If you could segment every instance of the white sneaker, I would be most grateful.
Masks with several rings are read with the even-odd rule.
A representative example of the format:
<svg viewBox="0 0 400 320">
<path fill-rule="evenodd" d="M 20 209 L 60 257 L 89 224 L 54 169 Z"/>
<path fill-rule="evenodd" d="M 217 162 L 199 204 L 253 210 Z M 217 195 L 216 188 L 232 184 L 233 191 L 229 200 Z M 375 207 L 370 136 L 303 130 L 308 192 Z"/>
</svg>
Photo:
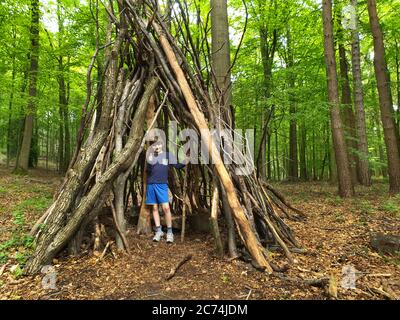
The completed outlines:
<svg viewBox="0 0 400 320">
<path fill-rule="evenodd" d="M 160 230 L 156 232 L 154 238 L 153 236 L 153 241 L 158 242 L 161 240 L 164 234 L 164 232 Z"/>
<path fill-rule="evenodd" d="M 173 233 L 169 233 L 171 232 L 167 233 L 166 242 L 169 243 L 173 243 L 174 241 L 174 237 Z"/>
</svg>

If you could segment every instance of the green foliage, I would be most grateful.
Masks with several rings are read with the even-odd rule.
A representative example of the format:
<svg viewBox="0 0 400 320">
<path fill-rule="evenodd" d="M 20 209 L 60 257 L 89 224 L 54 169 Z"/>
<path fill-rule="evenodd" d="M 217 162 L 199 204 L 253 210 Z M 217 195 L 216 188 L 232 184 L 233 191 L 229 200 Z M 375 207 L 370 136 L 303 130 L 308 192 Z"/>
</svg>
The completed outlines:
<svg viewBox="0 0 400 320">
<path fill-rule="evenodd" d="M 35 101 L 37 108 L 34 135 L 29 161 L 30 166 L 38 166 L 45 153 L 50 152 L 49 158 L 50 163 L 57 162 L 58 129 L 64 120 L 60 117 L 58 83 L 61 73 L 65 78 L 67 89 L 70 127 L 75 128 L 80 120 L 81 107 L 85 99 L 86 77 L 86 70 L 95 47 L 94 30 L 95 26 L 88 2 L 78 2 L 67 0 L 43 2 L 41 8 L 39 67 L 38 82 L 38 95 Z M 2 79 L 0 83 L 0 161 L 7 150 L 8 133 L 10 133 L 9 148 L 11 159 L 15 159 L 22 129 L 23 120 L 28 101 L 28 91 L 27 70 L 29 66 L 30 34 L 30 1 L 2 0 L 0 4 L 0 54 L 2 58 L 0 62 L 0 75 Z M 100 41 L 104 43 L 105 35 L 106 13 L 100 10 Z M 60 71 L 58 67 L 59 56 L 63 59 L 64 69 Z M 60 20 L 57 19 L 57 1 L 60 5 Z M 53 144 L 55 148 L 46 149 L 45 141 L 49 144 Z M 75 133 L 72 129 L 71 136 L 71 144 L 76 141 L 72 138 Z M 25 171 L 15 173 L 25 175 Z M 59 24 L 63 24 L 62 33 Z"/>
<path fill-rule="evenodd" d="M 399 216 L 400 218 L 400 195 L 396 195 L 398 196 L 392 197 L 390 198 L 383 203 L 382 204 L 380 208 L 381 209 L 395 216 Z"/>
<path fill-rule="evenodd" d="M 230 280 L 228 276 L 228 274 L 227 276 L 224 272 L 221 276 L 221 278 L 222 282 L 226 284 L 230 282 Z"/>
<path fill-rule="evenodd" d="M 31 212 L 38 213 L 44 211 L 51 204 L 52 200 L 49 195 L 39 195 L 39 196 L 26 199 L 19 203 L 12 212 L 14 228 L 11 239 L 0 244 L 0 263 L 4 263 L 10 258 L 10 254 L 16 250 L 17 251 L 14 257 L 22 266 L 26 261 L 26 259 L 29 254 L 34 248 L 34 238 L 26 234 L 26 229 L 25 212 Z"/>
<path fill-rule="evenodd" d="M 369 201 L 365 200 L 360 200 L 362 201 L 357 201 L 356 204 L 357 209 L 359 210 L 361 214 L 371 214 L 373 212 L 373 208 Z"/>
<path fill-rule="evenodd" d="M 26 253 L 23 253 L 17 252 L 14 257 L 15 259 L 19 264 L 20 265 L 24 265 L 26 263 L 28 256 Z"/>
<path fill-rule="evenodd" d="M 21 278 L 23 275 L 23 271 L 21 267 L 19 266 L 21 265 L 17 265 L 16 267 L 11 274 L 12 274 L 12 276 L 16 279 Z"/>
<path fill-rule="evenodd" d="M 309 179 L 328 179 L 334 166 L 325 73 L 321 6 L 319 2 L 312 0 L 275 1 L 255 0 L 246 1 L 248 19 L 245 21 L 246 11 L 242 0 L 229 0 L 228 5 L 232 61 L 236 53 L 246 24 L 246 28 L 236 62 L 232 69 L 233 101 L 237 128 L 253 129 L 256 134 L 254 149 L 258 152 L 263 127 L 271 106 L 276 108 L 269 125 L 269 161 L 272 172 L 271 179 L 280 180 L 287 178 L 289 147 L 289 129 L 291 121 L 296 122 L 298 151 L 304 148 L 306 173 Z M 71 129 L 71 150 L 74 146 L 76 130 L 80 122 L 81 109 L 86 93 L 86 70 L 98 40 L 101 46 L 106 42 L 107 14 L 100 5 L 99 14 L 99 36 L 96 40 L 96 25 L 94 21 L 94 1 L 59 0 L 43 2 L 41 7 L 40 42 L 37 107 L 34 138 L 30 158 L 30 165 L 42 165 L 46 156 L 49 166 L 59 161 L 60 129 L 66 120 L 59 113 L 59 79 L 63 76 L 68 85 L 68 113 L 67 121 Z M 15 160 L 28 99 L 27 69 L 29 65 L 29 53 L 30 1 L 2 0 L 0 7 L 0 90 L 0 161 L 5 162 L 8 136 L 10 132 L 9 151 L 11 159 Z M 361 42 L 361 60 L 369 154 L 364 155 L 352 150 L 359 158 L 367 158 L 375 178 L 386 176 L 387 162 L 373 63 L 373 44 L 365 2 L 359 2 L 359 30 Z M 387 62 L 391 76 L 394 104 L 399 105 L 399 77 L 396 73 L 400 47 L 400 20 L 398 16 L 400 0 L 378 1 L 378 12 L 384 35 Z M 186 1 L 190 19 L 189 32 L 197 49 L 201 52 L 202 76 L 209 79 L 211 62 L 207 48 L 210 44 L 210 0 L 205 0 Z M 277 46 L 269 79 L 265 74 L 266 68 L 261 53 L 261 39 L 265 40 L 267 47 L 271 50 L 274 31 L 277 36 Z M 343 37 L 351 82 L 351 35 L 349 30 L 344 30 Z M 335 10 L 340 11 L 349 1 L 334 1 Z M 94 70 L 104 61 L 104 52 L 100 51 Z M 95 89 L 98 75 L 93 71 L 92 80 Z M 165 10 L 165 1 L 159 1 L 161 10 Z M 289 79 L 294 79 L 294 86 L 289 85 Z M 295 113 L 289 113 L 291 106 L 295 108 Z M 288 58 L 290 54 L 294 57 L 291 64 Z M 338 26 L 335 19 L 335 37 Z M 176 31 L 177 26 L 173 25 L 172 32 Z M 61 59 L 63 67 L 58 67 Z"/>
</svg>

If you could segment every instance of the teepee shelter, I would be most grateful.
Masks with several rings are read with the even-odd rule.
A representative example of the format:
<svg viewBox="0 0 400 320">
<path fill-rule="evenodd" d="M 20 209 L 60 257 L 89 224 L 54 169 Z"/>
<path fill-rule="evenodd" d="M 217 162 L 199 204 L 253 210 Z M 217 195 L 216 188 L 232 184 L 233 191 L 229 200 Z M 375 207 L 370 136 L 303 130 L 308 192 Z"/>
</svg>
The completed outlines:
<svg viewBox="0 0 400 320">
<path fill-rule="evenodd" d="M 131 0 L 118 0 L 118 14 L 111 7 L 107 8 L 110 23 L 108 39 L 109 43 L 97 49 L 88 70 L 88 97 L 82 111 L 82 120 L 77 139 L 77 147 L 62 184 L 55 195 L 54 202 L 30 232 L 35 238 L 35 251 L 25 266 L 24 273 L 31 274 L 38 272 L 42 266 L 50 263 L 54 257 L 67 248 L 73 253 L 79 252 L 83 237 L 89 228 L 97 228 L 98 215 L 107 208 L 115 223 L 117 245 L 128 250 L 125 215 L 135 203 L 142 204 L 144 165 L 144 157 L 146 134 L 162 116 L 165 121 L 174 120 L 182 127 L 191 128 L 197 132 L 207 149 L 212 160 L 210 164 L 190 164 L 182 175 L 175 172 L 173 189 L 182 191 L 189 190 L 179 206 L 184 222 L 186 202 L 188 198 L 191 213 L 198 211 L 209 212 L 214 237 L 219 238 L 217 213 L 221 211 L 226 221 L 229 252 L 233 257 L 238 255 L 238 247 L 250 257 L 255 266 L 270 273 L 278 267 L 269 259 L 268 250 L 269 245 L 279 246 L 292 263 L 291 249 L 300 247 L 284 219 L 302 218 L 302 213 L 289 205 L 281 195 L 265 182 L 257 178 L 256 174 L 237 175 L 239 166 L 235 159 L 250 161 L 244 152 L 227 165 L 222 161 L 224 150 L 219 147 L 209 128 L 231 130 L 234 126 L 233 116 L 225 116 L 230 110 L 225 110 L 218 97 L 221 93 L 213 79 L 212 71 L 202 67 L 200 55 L 190 43 L 190 33 L 183 28 L 177 28 L 174 37 L 170 31 L 174 18 L 162 16 L 155 3 Z M 99 50 L 105 50 L 104 76 L 92 100 L 90 75 Z M 145 233 L 151 231 L 149 213 L 142 205 L 139 216 L 137 230 Z M 210 74 L 206 82 L 204 72 Z"/>
</svg>

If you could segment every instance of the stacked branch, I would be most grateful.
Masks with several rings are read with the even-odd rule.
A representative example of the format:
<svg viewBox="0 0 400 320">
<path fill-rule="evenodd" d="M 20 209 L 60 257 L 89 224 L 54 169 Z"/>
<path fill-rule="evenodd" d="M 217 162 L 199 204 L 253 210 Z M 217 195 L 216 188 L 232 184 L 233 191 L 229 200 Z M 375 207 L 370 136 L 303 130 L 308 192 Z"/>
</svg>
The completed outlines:
<svg viewBox="0 0 400 320">
<path fill-rule="evenodd" d="M 110 46 L 106 46 L 105 73 L 103 81 L 96 94 L 92 110 L 85 104 L 77 149 L 63 183 L 56 195 L 54 202 L 32 231 L 36 238 L 36 251 L 25 267 L 25 272 L 29 274 L 37 272 L 41 266 L 50 263 L 55 256 L 68 247 L 72 253 L 79 251 L 83 235 L 88 226 L 98 223 L 97 217 L 104 207 L 109 207 L 115 224 L 117 246 L 128 250 L 125 215 L 130 206 L 143 207 L 143 167 L 144 157 L 140 157 L 145 146 L 146 134 L 157 122 L 159 118 L 177 120 L 180 126 L 194 129 L 201 137 L 211 158 L 211 164 L 191 165 L 185 172 L 191 179 L 180 177 L 176 174 L 171 188 L 176 195 L 182 187 L 189 190 L 179 206 L 185 208 L 187 196 L 191 211 L 212 213 L 215 233 L 219 235 L 217 213 L 223 211 L 228 231 L 228 245 L 231 256 L 238 256 L 236 246 L 243 245 L 257 266 L 269 273 L 273 271 L 267 250 L 269 245 L 279 245 L 289 260 L 293 262 L 290 247 L 300 247 L 284 219 L 302 216 L 300 212 L 289 205 L 282 196 L 270 186 L 259 180 L 254 172 L 245 175 L 238 173 L 244 167 L 252 167 L 254 161 L 241 149 L 235 151 L 231 162 L 227 165 L 223 160 L 225 156 L 232 156 L 231 151 L 220 147 L 220 141 L 213 136 L 209 128 L 227 129 L 232 132 L 233 120 L 226 121 L 219 116 L 218 89 L 210 74 L 208 78 L 202 72 L 200 54 L 190 43 L 190 33 L 183 28 L 176 28 L 176 35 L 172 34 L 156 5 L 134 0 L 118 0 L 118 15 L 114 14 L 112 8 L 107 9 L 110 21 L 115 30 L 115 39 Z M 153 108 L 152 119 L 149 119 L 148 108 Z M 149 223 L 148 217 L 139 221 L 145 225 Z M 229 145 L 231 137 L 225 138 L 224 145 Z M 141 214 L 149 214 L 144 210 L 140 210 Z"/>
</svg>

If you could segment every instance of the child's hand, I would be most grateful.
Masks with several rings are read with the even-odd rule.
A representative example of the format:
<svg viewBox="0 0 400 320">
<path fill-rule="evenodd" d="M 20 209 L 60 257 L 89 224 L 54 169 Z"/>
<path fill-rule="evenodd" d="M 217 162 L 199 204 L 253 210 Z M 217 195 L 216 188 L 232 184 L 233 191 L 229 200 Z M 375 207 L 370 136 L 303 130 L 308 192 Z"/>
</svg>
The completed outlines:
<svg viewBox="0 0 400 320">
<path fill-rule="evenodd" d="M 186 155 L 183 163 L 186 165 L 189 164 L 191 159 L 190 156 Z"/>
</svg>

